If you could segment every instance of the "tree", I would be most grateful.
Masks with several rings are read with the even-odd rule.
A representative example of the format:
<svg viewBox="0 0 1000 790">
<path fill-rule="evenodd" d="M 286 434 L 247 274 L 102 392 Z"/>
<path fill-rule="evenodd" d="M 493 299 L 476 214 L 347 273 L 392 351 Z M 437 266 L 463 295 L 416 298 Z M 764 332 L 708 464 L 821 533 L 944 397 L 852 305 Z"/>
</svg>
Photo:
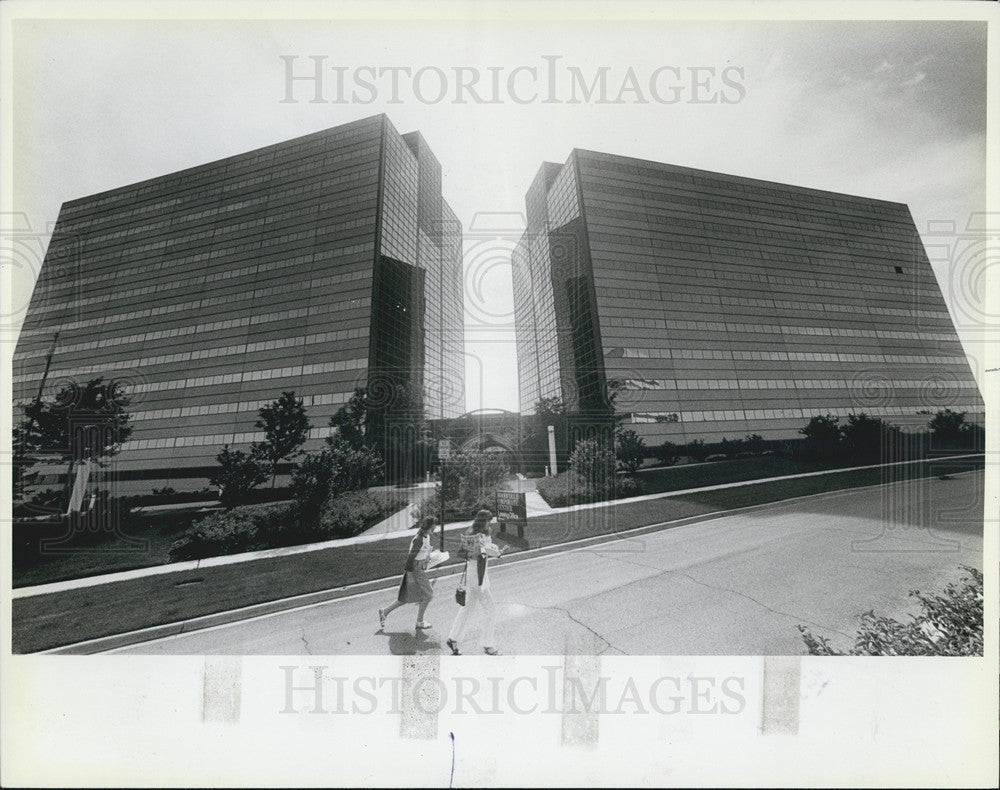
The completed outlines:
<svg viewBox="0 0 1000 790">
<path fill-rule="evenodd" d="M 230 509 L 242 503 L 244 495 L 268 478 L 267 461 L 254 449 L 249 454 L 239 450 L 230 450 L 228 443 L 215 457 L 221 467 L 209 479 L 210 484 L 220 489 L 219 498 L 225 508 Z"/>
<path fill-rule="evenodd" d="M 805 448 L 807 455 L 815 459 L 830 458 L 839 454 L 841 447 L 841 432 L 839 424 L 839 418 L 828 414 L 813 416 L 807 425 L 798 431 L 805 437 Z"/>
<path fill-rule="evenodd" d="M 560 416 L 566 414 L 566 407 L 561 398 L 556 396 L 540 398 L 535 405 L 535 413 L 540 416 Z"/>
<path fill-rule="evenodd" d="M 97 377 L 83 385 L 69 384 L 62 387 L 52 399 L 39 398 L 22 408 L 24 418 L 15 431 L 15 467 L 20 467 L 18 484 L 23 485 L 31 483 L 29 468 L 38 460 L 68 465 L 67 477 L 72 480 L 75 464 L 87 461 L 103 465 L 104 460 L 117 454 L 133 431 L 127 409 L 131 400 L 120 383 Z"/>
<path fill-rule="evenodd" d="M 642 464 L 646 453 L 645 441 L 633 430 L 619 430 L 616 434 L 615 453 L 620 470 L 632 475 Z"/>
<path fill-rule="evenodd" d="M 255 444 L 257 455 L 265 460 L 269 466 L 272 488 L 275 482 L 277 465 L 280 461 L 293 458 L 302 454 L 301 447 L 307 440 L 310 426 L 302 399 L 295 397 L 294 391 L 284 391 L 279 399 L 259 409 L 259 418 L 255 424 L 257 428 L 265 430 L 265 441 Z"/>
<path fill-rule="evenodd" d="M 672 442 L 665 440 L 662 444 L 652 449 L 654 456 L 665 465 L 671 465 L 677 460 L 679 453 L 679 448 Z"/>
<path fill-rule="evenodd" d="M 876 459 L 881 457 L 884 450 L 890 450 L 887 441 L 899 433 L 899 428 L 876 417 L 871 417 L 864 413 L 849 415 L 847 424 L 841 426 L 841 433 L 847 447 L 858 457 L 864 459 Z"/>
<path fill-rule="evenodd" d="M 360 387 L 355 389 L 350 399 L 330 418 L 329 425 L 337 428 L 339 436 L 355 449 L 359 449 L 365 446 L 366 400 L 366 390 Z"/>
<path fill-rule="evenodd" d="M 744 437 L 743 442 L 744 451 L 758 456 L 764 453 L 766 445 L 764 439 L 758 434 L 749 434 Z"/>
<path fill-rule="evenodd" d="M 614 453 L 604 447 L 595 439 L 585 439 L 577 442 L 570 457 L 570 470 L 581 478 L 589 491 L 605 493 L 611 491 L 615 478 L 616 459 Z"/>
<path fill-rule="evenodd" d="M 973 448 L 980 446 L 982 430 L 980 426 L 966 422 L 966 412 L 958 413 L 946 408 L 937 412 L 928 424 L 934 445 L 943 449 Z"/>
<path fill-rule="evenodd" d="M 471 513 L 484 507 L 491 510 L 495 508 L 495 493 L 501 488 L 510 472 L 501 454 L 482 450 L 470 449 L 452 454 L 449 458 L 441 462 L 440 471 L 443 486 L 447 494 L 445 504 L 450 509 Z"/>
<path fill-rule="evenodd" d="M 351 491 L 365 489 L 379 481 L 383 470 L 382 460 L 374 450 L 366 447 L 356 448 L 341 436 L 337 435 L 327 438 L 325 447 L 304 457 L 292 472 L 292 493 L 301 517 L 308 519 L 317 517 L 327 499 Z"/>
</svg>

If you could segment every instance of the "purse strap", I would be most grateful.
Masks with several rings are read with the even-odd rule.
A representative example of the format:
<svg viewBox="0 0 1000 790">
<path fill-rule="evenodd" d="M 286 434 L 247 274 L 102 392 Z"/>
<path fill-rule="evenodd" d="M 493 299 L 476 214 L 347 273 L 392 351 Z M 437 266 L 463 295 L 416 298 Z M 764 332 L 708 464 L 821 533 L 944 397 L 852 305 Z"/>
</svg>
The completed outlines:
<svg viewBox="0 0 1000 790">
<path fill-rule="evenodd" d="M 466 584 L 467 574 L 467 563 L 463 563 L 464 567 L 463 572 L 459 586 L 460 588 L 464 588 Z"/>
</svg>

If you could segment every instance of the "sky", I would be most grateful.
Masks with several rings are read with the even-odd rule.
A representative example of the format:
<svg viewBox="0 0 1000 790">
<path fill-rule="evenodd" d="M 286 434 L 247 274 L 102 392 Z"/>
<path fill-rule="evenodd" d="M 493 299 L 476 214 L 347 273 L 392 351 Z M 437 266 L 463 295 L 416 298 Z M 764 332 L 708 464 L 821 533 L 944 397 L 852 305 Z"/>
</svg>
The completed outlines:
<svg viewBox="0 0 1000 790">
<path fill-rule="evenodd" d="M 983 282 L 975 259 L 958 259 L 951 223 L 960 231 L 984 204 L 986 160 L 986 31 L 983 22 L 540 21 L 536 24 L 478 19 L 471 5 L 465 19 L 449 21 L 15 21 L 13 61 L 12 199 L 4 210 L 38 233 L 54 222 L 62 202 L 384 112 L 401 133 L 419 129 L 443 166 L 443 193 L 466 228 L 466 407 L 518 410 L 509 253 L 523 225 L 524 194 L 542 161 L 564 162 L 574 147 L 907 203 L 930 251 L 936 273 L 977 377 L 986 364 L 975 344 L 982 321 Z M 15 332 L 38 268 L 28 258 L 14 263 L 12 312 L 4 326 L 7 339 Z M 285 81 L 290 63 L 293 76 L 311 75 L 318 61 L 324 75 L 318 102 L 313 80 Z"/>
</svg>

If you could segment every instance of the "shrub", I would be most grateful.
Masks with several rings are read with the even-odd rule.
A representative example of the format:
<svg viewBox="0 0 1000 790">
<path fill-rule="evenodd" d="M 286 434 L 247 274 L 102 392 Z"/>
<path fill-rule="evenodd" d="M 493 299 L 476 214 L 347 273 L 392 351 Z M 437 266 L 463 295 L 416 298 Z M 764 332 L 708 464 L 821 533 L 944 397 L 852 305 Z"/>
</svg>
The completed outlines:
<svg viewBox="0 0 1000 790">
<path fill-rule="evenodd" d="M 690 442 L 684 446 L 683 454 L 689 456 L 699 462 L 705 461 L 708 455 L 708 451 L 703 440 L 698 439 Z"/>
<path fill-rule="evenodd" d="M 614 453 L 602 447 L 596 439 L 578 440 L 569 458 L 570 470 L 584 480 L 588 488 L 599 489 L 608 489 L 615 475 L 616 459 Z"/>
<path fill-rule="evenodd" d="M 651 449 L 652 456 L 666 465 L 671 465 L 676 462 L 678 455 L 678 447 L 673 443 L 669 441 L 665 441 L 660 445 Z"/>
<path fill-rule="evenodd" d="M 721 455 L 725 458 L 734 458 L 743 448 L 743 444 L 742 440 L 731 440 L 724 438 L 720 444 L 716 447 L 716 455 Z"/>
<path fill-rule="evenodd" d="M 761 455 L 765 452 L 766 446 L 765 440 L 759 434 L 751 434 L 745 436 L 743 440 L 743 451 L 751 454 L 755 456 Z"/>
<path fill-rule="evenodd" d="M 860 413 L 848 415 L 848 423 L 842 426 L 840 430 L 845 445 L 855 458 L 869 460 L 876 460 L 882 456 L 884 448 L 888 450 L 887 441 L 899 433 L 899 428 L 886 422 L 879 418 Z"/>
<path fill-rule="evenodd" d="M 462 518 L 471 517 L 477 510 L 485 508 L 492 511 L 496 508 L 495 499 L 496 491 L 504 489 L 510 469 L 498 453 L 475 450 L 466 450 L 454 454 L 449 458 L 441 462 L 439 471 L 447 493 L 445 505 L 447 513 L 457 513 Z"/>
<path fill-rule="evenodd" d="M 403 508 L 408 503 L 406 498 L 391 492 L 353 491 L 331 498 L 326 502 L 318 524 L 319 540 L 351 537 L 357 535 Z"/>
<path fill-rule="evenodd" d="M 830 459 L 840 455 L 841 445 L 841 432 L 839 424 L 839 418 L 828 414 L 813 416 L 807 425 L 798 431 L 806 438 L 803 447 L 793 449 L 793 455 L 801 454 L 804 458 L 813 460 Z"/>
<path fill-rule="evenodd" d="M 325 503 L 331 496 L 336 497 L 343 493 L 367 488 L 380 479 L 383 467 L 381 459 L 374 450 L 364 447 L 356 448 L 338 435 L 327 440 L 326 446 L 320 451 L 307 455 L 293 470 L 291 480 L 292 495 L 299 513 L 306 520 L 318 518 Z"/>
<path fill-rule="evenodd" d="M 983 656 L 983 574 L 973 567 L 960 566 L 965 572 L 958 584 L 949 582 L 941 595 L 923 594 L 913 590 L 909 594 L 920 602 L 921 614 L 912 617 L 911 622 L 903 623 L 887 617 L 876 616 L 874 611 L 868 611 L 861 617 L 861 627 L 856 636 L 854 647 L 845 654 L 831 647 L 826 638 L 814 636 L 804 625 L 798 627 L 810 655 L 850 655 L 863 656 L 892 655 Z"/>
<path fill-rule="evenodd" d="M 643 439 L 633 430 L 619 430 L 616 435 L 615 452 L 619 469 L 630 474 L 635 472 L 641 465 L 646 453 L 646 447 Z"/>
<path fill-rule="evenodd" d="M 983 432 L 980 426 L 965 421 L 965 412 L 958 413 L 946 408 L 937 412 L 928 424 L 934 446 L 941 449 L 978 449 L 982 447 Z"/>
<path fill-rule="evenodd" d="M 285 505 L 258 505 L 238 507 L 226 511 L 214 513 L 192 524 L 171 547 L 170 553 L 172 560 L 189 560 L 236 553 L 269 547 L 268 534 L 280 533 L 292 520 L 291 507 Z"/>
<path fill-rule="evenodd" d="M 637 496 L 641 495 L 645 493 L 645 487 L 640 479 L 633 477 L 617 477 L 615 484 L 614 498 L 623 498 Z"/>
<path fill-rule="evenodd" d="M 612 482 L 613 487 L 596 488 L 587 485 L 587 481 L 581 476 L 571 471 L 554 476 L 539 479 L 535 489 L 551 507 L 560 507 L 642 495 L 646 490 L 641 481 L 633 477 L 618 477 Z"/>
<path fill-rule="evenodd" d="M 540 479 L 537 483 L 536 490 L 551 507 L 561 507 L 593 501 L 587 494 L 587 488 L 585 480 L 574 472 L 567 472 L 553 476 Z"/>
<path fill-rule="evenodd" d="M 363 491 L 355 491 L 328 498 L 318 518 L 305 516 L 293 505 L 288 504 L 243 506 L 215 513 L 192 524 L 173 545 L 170 552 L 172 560 L 187 560 L 350 537 L 357 535 L 405 506 L 406 499 L 394 493 Z"/>
<path fill-rule="evenodd" d="M 220 491 L 219 498 L 224 507 L 230 509 L 240 504 L 244 494 L 266 480 L 268 476 L 267 470 L 259 457 L 255 454 L 248 454 L 240 450 L 230 450 L 229 445 L 225 445 L 216 457 L 220 467 L 209 480 L 211 485 L 219 487 Z"/>
</svg>

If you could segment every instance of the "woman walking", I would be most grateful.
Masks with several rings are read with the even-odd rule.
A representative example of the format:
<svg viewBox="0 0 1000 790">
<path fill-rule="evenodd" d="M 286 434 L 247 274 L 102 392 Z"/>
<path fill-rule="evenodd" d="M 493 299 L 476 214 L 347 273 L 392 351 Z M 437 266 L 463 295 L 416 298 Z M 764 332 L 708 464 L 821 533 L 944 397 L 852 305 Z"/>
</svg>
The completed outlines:
<svg viewBox="0 0 1000 790">
<path fill-rule="evenodd" d="M 461 552 L 466 558 L 466 565 L 463 577 L 466 581 L 467 596 L 466 605 L 461 607 L 453 623 L 446 643 L 454 655 L 460 655 L 459 642 L 465 631 L 472 609 L 482 608 L 484 617 L 483 636 L 484 652 L 489 655 L 498 655 L 494 640 L 495 605 L 487 572 L 487 558 L 500 556 L 507 548 L 502 549 L 492 542 L 489 524 L 493 514 L 487 510 L 480 510 L 476 515 L 472 525 L 461 537 Z"/>
<path fill-rule="evenodd" d="M 396 601 L 384 609 L 378 609 L 380 628 L 384 629 L 387 616 L 396 609 L 408 603 L 418 603 L 416 630 L 430 629 L 431 625 L 424 621 L 425 612 L 433 596 L 433 588 L 426 572 L 429 559 L 432 551 L 430 538 L 436 528 L 435 520 L 431 517 L 425 517 L 418 523 L 418 530 L 411 543 L 410 549 L 404 569 L 404 575 L 398 592 Z"/>
</svg>

